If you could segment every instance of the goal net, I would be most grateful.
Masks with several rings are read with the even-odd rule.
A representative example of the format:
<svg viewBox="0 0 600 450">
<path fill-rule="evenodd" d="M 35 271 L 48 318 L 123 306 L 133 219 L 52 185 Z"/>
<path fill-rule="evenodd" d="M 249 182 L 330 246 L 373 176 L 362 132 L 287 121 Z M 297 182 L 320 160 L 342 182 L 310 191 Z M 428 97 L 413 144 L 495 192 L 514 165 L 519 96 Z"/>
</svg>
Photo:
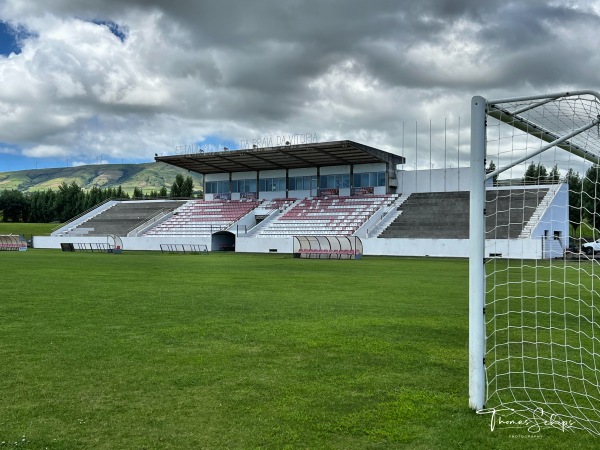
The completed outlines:
<svg viewBox="0 0 600 450">
<path fill-rule="evenodd" d="M 600 94 L 589 90 L 540 96 L 491 100 L 475 96 L 472 101 L 470 238 L 469 385 L 470 407 L 481 412 L 503 411 L 562 430 L 582 429 L 598 435 L 600 430 L 600 243 L 596 256 L 592 242 L 600 237 L 600 128 Z"/>
</svg>

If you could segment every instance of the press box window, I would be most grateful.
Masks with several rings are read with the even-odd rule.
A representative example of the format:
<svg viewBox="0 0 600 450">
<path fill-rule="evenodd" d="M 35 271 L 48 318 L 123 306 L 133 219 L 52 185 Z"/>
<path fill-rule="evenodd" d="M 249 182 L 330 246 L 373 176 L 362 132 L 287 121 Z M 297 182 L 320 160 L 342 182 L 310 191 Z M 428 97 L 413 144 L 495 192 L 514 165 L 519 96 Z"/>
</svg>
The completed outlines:
<svg viewBox="0 0 600 450">
<path fill-rule="evenodd" d="M 286 191 L 286 181 L 285 177 L 282 178 L 267 178 L 259 180 L 259 187 L 260 191 Z"/>
<path fill-rule="evenodd" d="M 321 189 L 340 188 L 350 188 L 350 178 L 349 174 L 334 174 L 332 175 L 321 175 Z"/>
<path fill-rule="evenodd" d="M 232 180 L 232 192 L 241 193 L 256 192 L 256 179 L 245 179 L 241 180 Z"/>
<path fill-rule="evenodd" d="M 224 193 L 228 193 L 229 191 L 229 182 L 227 181 L 213 181 L 209 182 L 206 182 L 206 194 Z"/>
<path fill-rule="evenodd" d="M 289 177 L 289 190 L 315 190 L 316 188 L 317 180 L 316 176 L 300 176 L 296 177 Z"/>
<path fill-rule="evenodd" d="M 355 173 L 353 179 L 354 183 L 354 187 L 372 187 L 385 186 L 385 172 L 370 172 L 366 173 Z"/>
</svg>

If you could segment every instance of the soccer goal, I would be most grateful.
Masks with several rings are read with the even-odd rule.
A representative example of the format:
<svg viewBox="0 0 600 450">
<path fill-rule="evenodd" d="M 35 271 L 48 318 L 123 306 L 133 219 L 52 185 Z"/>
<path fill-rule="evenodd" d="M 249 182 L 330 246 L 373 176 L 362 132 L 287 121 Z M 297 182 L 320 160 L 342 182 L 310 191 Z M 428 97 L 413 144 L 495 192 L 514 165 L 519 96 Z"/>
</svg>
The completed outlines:
<svg viewBox="0 0 600 450">
<path fill-rule="evenodd" d="M 471 107 L 471 160 L 469 298 L 469 405 L 477 411 L 504 410 L 531 419 L 535 418 L 557 428 L 581 429 L 600 435 L 600 245 L 597 256 L 590 241 L 598 240 L 600 225 L 600 94 L 591 90 L 495 100 L 473 97 Z"/>
</svg>

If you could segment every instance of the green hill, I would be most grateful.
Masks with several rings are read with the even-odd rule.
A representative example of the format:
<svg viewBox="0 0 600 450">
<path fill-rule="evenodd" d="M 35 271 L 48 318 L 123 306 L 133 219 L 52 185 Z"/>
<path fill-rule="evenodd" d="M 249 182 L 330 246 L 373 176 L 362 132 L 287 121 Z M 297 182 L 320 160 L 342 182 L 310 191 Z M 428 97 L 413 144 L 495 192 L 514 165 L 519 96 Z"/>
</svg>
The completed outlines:
<svg viewBox="0 0 600 450">
<path fill-rule="evenodd" d="M 49 188 L 56 189 L 64 182 L 68 184 L 75 182 L 85 190 L 90 189 L 94 186 L 104 188 L 121 186 L 124 190 L 131 193 L 135 187 L 142 189 L 145 194 L 153 190 L 159 191 L 164 185 L 169 190 L 177 174 L 181 174 L 185 176 L 191 176 L 194 182 L 194 188 L 196 192 L 201 191 L 202 183 L 202 176 L 167 164 L 154 162 L 142 164 L 122 164 L 90 165 L 73 167 L 27 170 L 0 173 L 0 191 L 6 189 L 10 190 L 15 189 L 25 192 L 44 190 Z"/>
</svg>

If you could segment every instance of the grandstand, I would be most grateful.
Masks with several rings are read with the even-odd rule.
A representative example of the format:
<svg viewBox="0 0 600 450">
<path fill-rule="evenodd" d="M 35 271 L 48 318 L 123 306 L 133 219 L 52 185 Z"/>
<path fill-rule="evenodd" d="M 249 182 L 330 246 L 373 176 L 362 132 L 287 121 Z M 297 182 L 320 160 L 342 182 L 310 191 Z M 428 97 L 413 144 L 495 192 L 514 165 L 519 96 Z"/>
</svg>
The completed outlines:
<svg viewBox="0 0 600 450">
<path fill-rule="evenodd" d="M 398 195 L 393 195 L 344 197 L 338 196 L 328 196 L 302 199 L 289 210 L 258 231 L 257 236 L 283 236 L 306 235 L 352 235 L 380 208 L 392 202 Z"/>
<path fill-rule="evenodd" d="M 244 216 L 252 211 L 258 206 L 258 202 L 254 200 L 250 200 L 202 201 L 194 200 L 187 202 L 175 210 L 171 216 L 163 222 L 145 232 L 144 236 L 209 236 L 218 231 L 226 230 L 232 226 Z"/>
<path fill-rule="evenodd" d="M 382 238 L 437 239 L 468 239 L 469 231 L 469 192 L 439 192 L 431 193 L 413 193 L 402 203 L 398 217 L 378 236 Z"/>
<path fill-rule="evenodd" d="M 158 201 L 148 200 L 146 201 L 111 201 L 95 209 L 91 213 L 83 215 L 70 222 L 55 232 L 55 236 L 104 236 L 108 235 L 127 236 L 130 231 L 159 215 L 165 215 L 181 205 L 186 201 Z"/>
<path fill-rule="evenodd" d="M 298 236 L 352 236 L 360 239 L 364 254 L 468 256 L 469 218 L 468 168 L 438 171 L 403 171 L 405 158 L 352 141 L 327 142 L 185 155 L 161 156 L 155 160 L 203 173 L 205 200 L 109 202 L 58 229 L 50 238 L 35 237 L 34 246 L 58 249 L 63 242 L 86 242 L 94 236 L 120 235 L 125 249 L 159 250 L 166 245 L 201 245 L 210 250 L 234 250 L 240 252 L 270 252 L 293 253 L 294 238 Z M 556 242 L 556 236 L 568 236 L 568 197 L 565 184 L 535 186 L 487 187 L 488 200 L 498 198 L 495 209 L 487 211 L 487 229 L 488 255 L 543 257 L 559 256 L 561 247 L 548 251 Z"/>
<path fill-rule="evenodd" d="M 414 193 L 403 203 L 400 209 L 401 213 L 378 237 L 383 238 L 438 239 L 469 239 L 469 192 L 440 192 Z M 543 201 L 547 195 L 556 193 L 556 185 L 551 189 L 547 186 L 517 186 L 512 189 L 491 189 L 486 192 L 487 202 L 490 206 L 486 212 L 486 233 L 490 239 L 516 239 L 531 231 L 527 226 L 537 209 L 547 206 Z"/>
</svg>

